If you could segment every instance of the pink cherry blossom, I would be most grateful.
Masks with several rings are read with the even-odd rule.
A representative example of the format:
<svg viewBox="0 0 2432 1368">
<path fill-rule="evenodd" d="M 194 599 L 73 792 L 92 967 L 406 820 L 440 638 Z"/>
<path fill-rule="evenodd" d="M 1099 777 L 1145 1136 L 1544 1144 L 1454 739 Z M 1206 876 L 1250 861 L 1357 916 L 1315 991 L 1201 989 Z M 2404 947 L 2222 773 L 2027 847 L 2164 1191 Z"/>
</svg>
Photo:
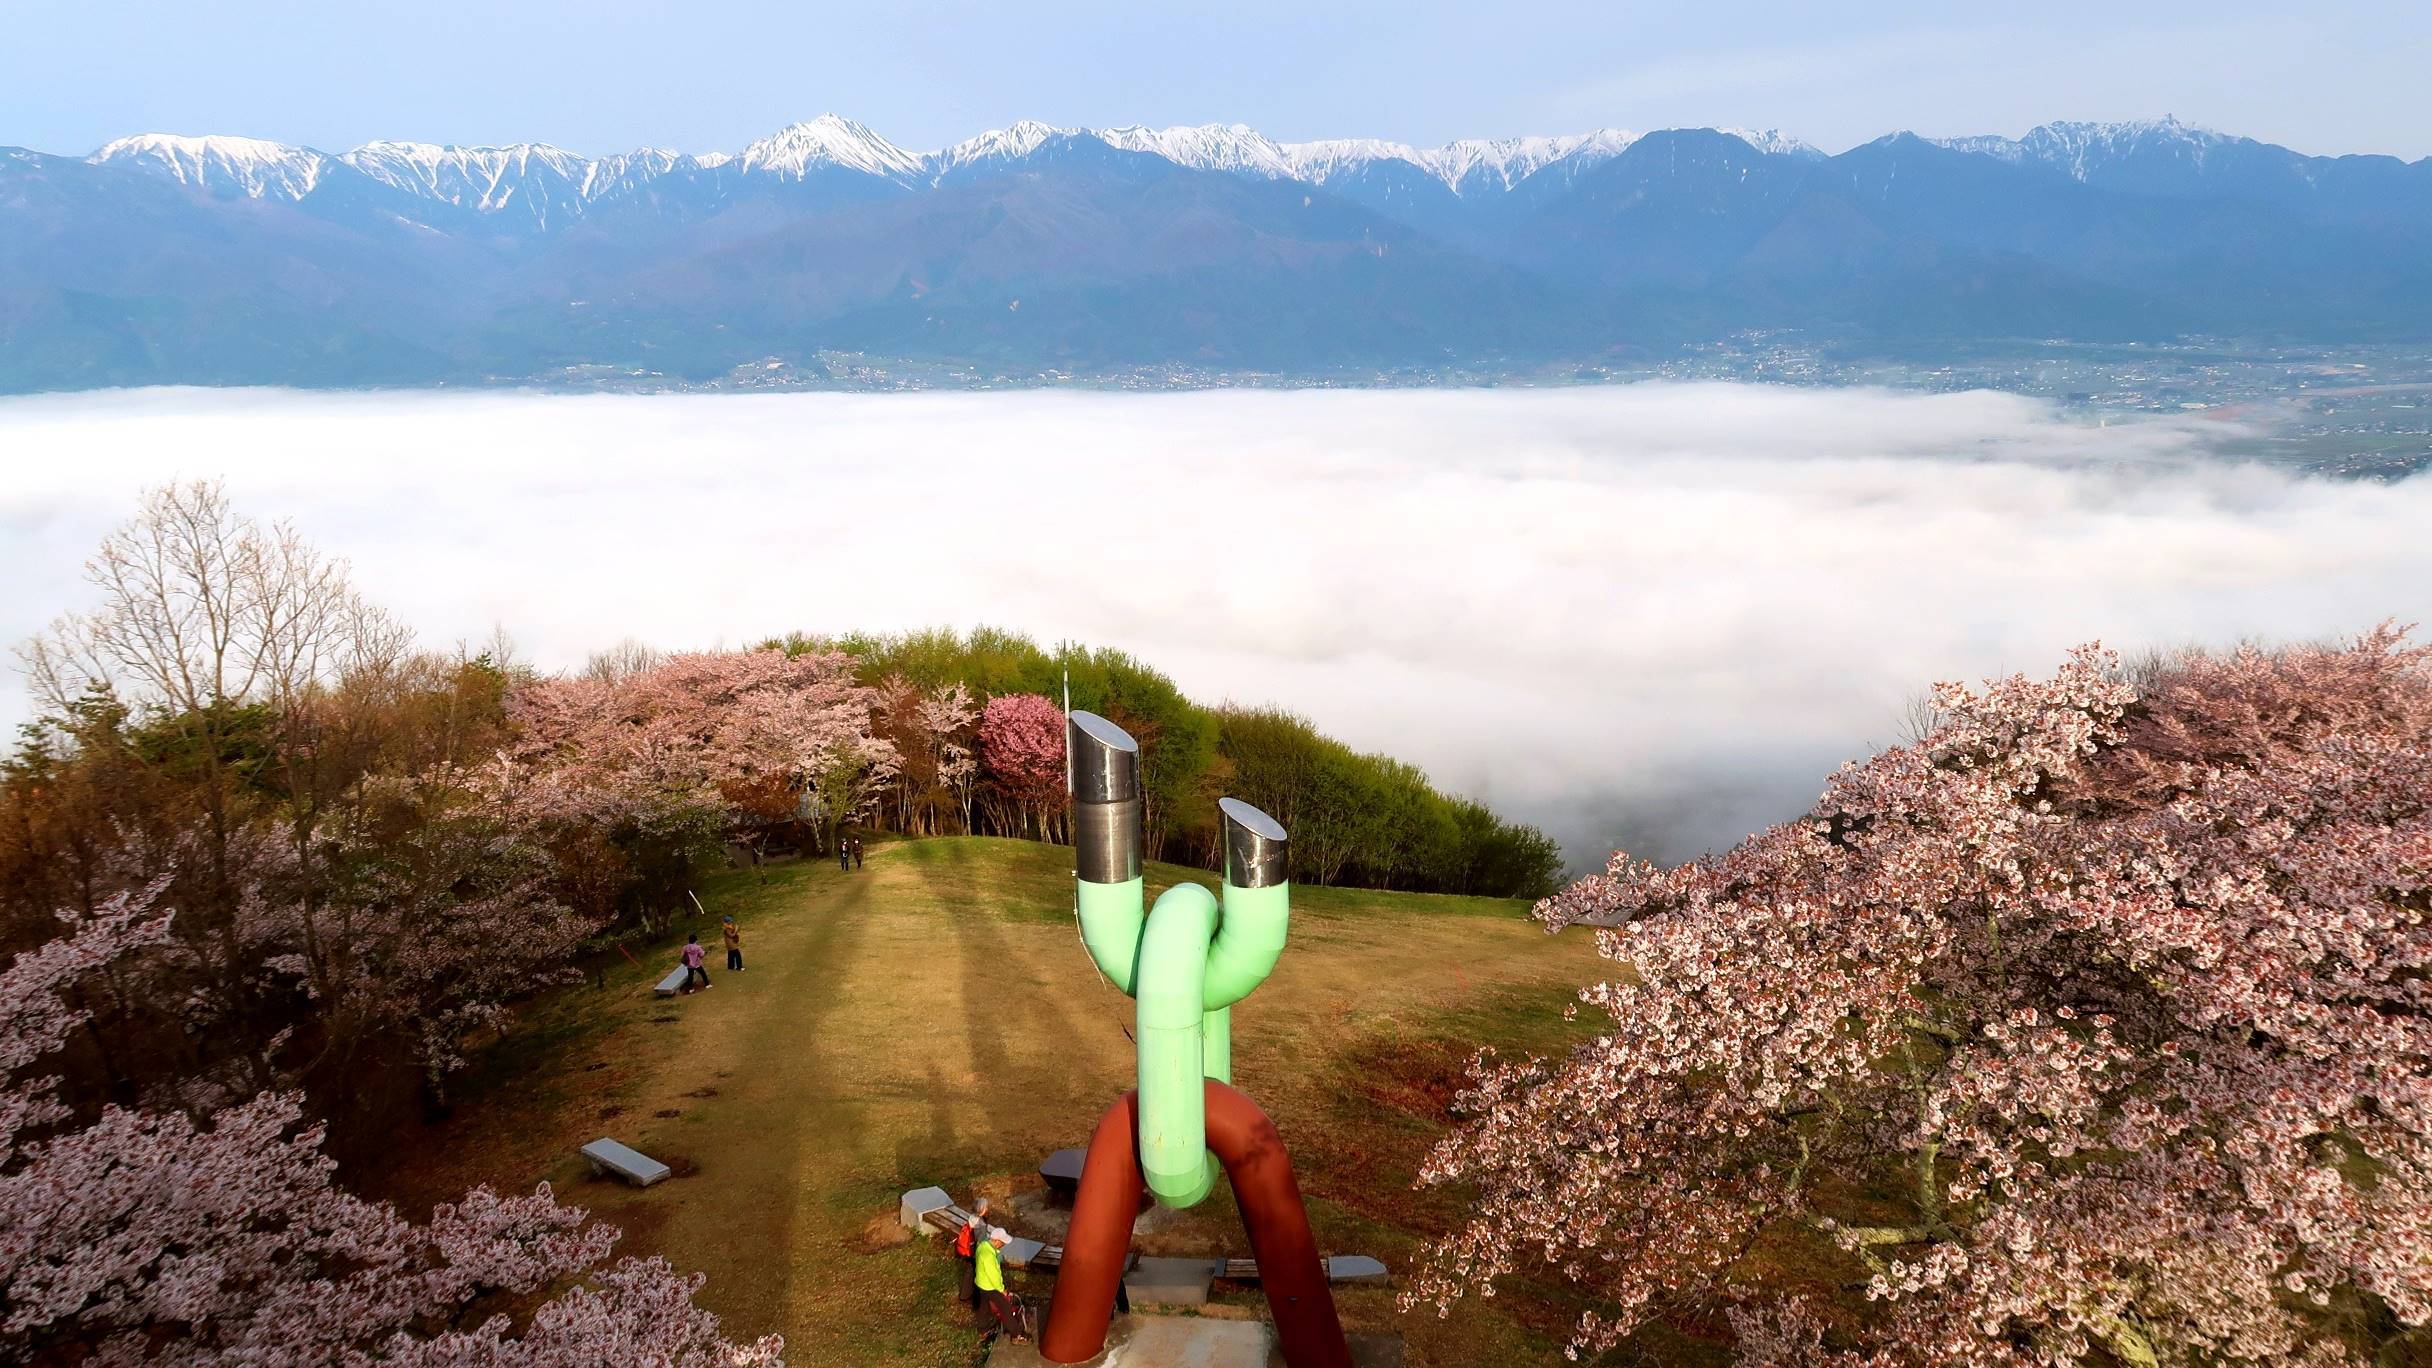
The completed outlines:
<svg viewBox="0 0 2432 1368">
<path fill-rule="evenodd" d="M 239 1365 L 290 1368 L 396 1363 L 527 1365 L 554 1368 L 613 1363 L 757 1367 L 780 1364 L 780 1340 L 731 1345 L 691 1299 L 699 1284 L 656 1259 L 607 1261 L 619 1233 L 558 1202 L 545 1183 L 523 1197 L 478 1188 L 419 1224 L 343 1190 L 294 1094 L 266 1093 L 197 1121 L 184 1112 L 106 1107 L 82 1117 L 57 1098 L 57 1079 L 42 1071 L 84 1022 L 70 994 L 116 960 L 164 945 L 172 918 L 155 888 L 116 897 L 94 915 L 69 919 L 69 934 L 19 955 L 0 970 L 0 1362 L 21 1363 Z M 555 1290 L 522 1324 L 491 1312 L 470 1332 L 455 1328 L 500 1298 Z"/>
<path fill-rule="evenodd" d="M 754 650 L 672 655 L 645 668 L 610 678 L 544 678 L 523 683 L 508 702 L 521 736 L 501 786 L 523 810 L 544 818 L 663 831 L 684 825 L 693 813 L 725 807 L 724 786 L 751 781 L 775 781 L 795 795 L 805 814 L 827 822 L 860 816 L 898 764 L 894 748 L 871 732 L 876 692 L 855 682 L 851 658 L 840 653 Z"/>
<path fill-rule="evenodd" d="M 1557 1060 L 1479 1060 L 1457 1129 L 1430 1155 L 1421 1178 L 1474 1190 L 1469 1219 L 1440 1241 L 1407 1300 L 1443 1308 L 1521 1275 L 1577 1285 L 1595 1304 L 1575 1325 L 1574 1352 L 1602 1350 L 1668 1311 L 1722 1304 L 1746 1364 L 2320 1364 L 2351 1361 L 2328 1308 L 2362 1301 L 2402 1328 L 2432 1321 L 2432 661 L 2386 629 L 2349 646 L 2181 659 L 2132 688 L 2110 658 L 2089 647 L 2049 678 L 1938 690 L 1941 725 L 1921 742 L 1842 768 L 1812 811 L 1721 855 L 1667 870 L 1622 856 L 1539 907 L 1550 928 L 1586 923 L 1624 972 L 1580 995 L 1611 1022 L 1604 1034 Z M 1788 1243 L 1820 1268 L 1846 1267 L 1863 1300 L 1818 1299 L 1762 1275 Z"/>
<path fill-rule="evenodd" d="M 1038 694 L 1010 694 L 989 699 L 982 712 L 979 730 L 980 759 L 985 775 L 1006 803 L 1040 825 L 1061 809 L 1065 799 L 1065 719 L 1056 702 Z"/>
</svg>

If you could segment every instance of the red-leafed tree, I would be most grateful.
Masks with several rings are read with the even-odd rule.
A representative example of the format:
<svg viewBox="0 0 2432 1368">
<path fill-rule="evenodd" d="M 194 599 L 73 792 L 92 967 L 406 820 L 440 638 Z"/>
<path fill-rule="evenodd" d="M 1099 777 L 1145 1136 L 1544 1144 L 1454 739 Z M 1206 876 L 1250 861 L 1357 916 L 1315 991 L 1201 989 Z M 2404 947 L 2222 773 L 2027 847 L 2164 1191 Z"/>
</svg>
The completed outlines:
<svg viewBox="0 0 2432 1368">
<path fill-rule="evenodd" d="M 979 731 L 980 757 L 987 780 L 1000 801 L 1034 833 L 1053 839 L 1053 815 L 1061 811 L 1065 798 L 1065 715 L 1053 701 L 1039 694 L 1010 694 L 990 699 L 982 711 Z M 1014 829 L 1015 822 L 999 822 L 1002 829 Z"/>
<path fill-rule="evenodd" d="M 1564 1059 L 1481 1063 L 1460 1124 L 1426 1162 L 1425 1180 L 1474 1186 L 1470 1218 L 1437 1246 L 1410 1299 L 1439 1306 L 1518 1274 L 1571 1283 L 1594 1299 L 1573 1347 L 1609 1347 L 1655 1316 L 1724 1307 L 1744 1363 L 2284 1365 L 2366 1362 L 2395 1335 L 2432 1320 L 2432 662 L 2385 630 L 2349 647 L 2183 659 L 2130 686 L 2105 656 L 2081 651 L 2053 678 L 1938 690 L 1940 722 L 1921 742 L 1842 769 L 1813 810 L 1719 857 L 1665 870 L 1623 857 L 1539 908 L 1550 927 L 1593 921 L 1602 951 L 1630 971 L 1581 994 L 1611 1028 Z M 1795 1296 L 1766 1273 L 1803 1244 L 1865 1297 Z"/>
</svg>

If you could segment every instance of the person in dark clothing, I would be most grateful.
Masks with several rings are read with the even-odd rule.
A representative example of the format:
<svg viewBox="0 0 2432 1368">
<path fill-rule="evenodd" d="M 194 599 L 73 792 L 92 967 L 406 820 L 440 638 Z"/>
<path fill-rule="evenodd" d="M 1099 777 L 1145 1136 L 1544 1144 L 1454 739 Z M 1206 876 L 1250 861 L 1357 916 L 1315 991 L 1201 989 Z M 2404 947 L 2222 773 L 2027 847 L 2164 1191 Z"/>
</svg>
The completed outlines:
<svg viewBox="0 0 2432 1368">
<path fill-rule="evenodd" d="M 838 838 L 838 847 L 837 852 L 841 871 L 850 872 L 852 867 L 852 857 L 850 840 L 840 834 Z"/>
<path fill-rule="evenodd" d="M 863 863 L 863 840 L 857 836 L 851 840 L 851 849 L 853 868 L 857 870 L 861 868 Z"/>
<path fill-rule="evenodd" d="M 975 1282 L 977 1245 L 983 1238 L 988 1227 L 989 1199 L 982 1197 L 976 1200 L 972 1219 L 957 1232 L 954 1249 L 958 1262 L 959 1293 L 964 1303 L 979 1317 L 987 1314 Z"/>
</svg>

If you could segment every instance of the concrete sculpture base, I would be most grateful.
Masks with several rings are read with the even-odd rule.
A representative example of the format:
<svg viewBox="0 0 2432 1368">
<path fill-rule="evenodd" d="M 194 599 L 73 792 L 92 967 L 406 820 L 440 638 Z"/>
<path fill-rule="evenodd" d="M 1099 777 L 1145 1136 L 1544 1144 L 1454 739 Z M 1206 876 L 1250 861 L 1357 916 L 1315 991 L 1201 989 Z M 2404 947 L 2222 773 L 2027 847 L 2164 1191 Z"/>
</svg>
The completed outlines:
<svg viewBox="0 0 2432 1368">
<path fill-rule="evenodd" d="M 1260 1321 L 1223 1319 L 1200 1315 L 1162 1316 L 1137 1314 L 1118 1318 L 1109 1329 L 1104 1349 L 1080 1368 L 1286 1368 L 1271 1327 Z M 1347 1337 L 1352 1368 L 1403 1368 L 1403 1342 L 1397 1334 L 1354 1332 Z M 998 1342 L 988 1360 L 989 1368 L 1049 1368 L 1036 1346 Z"/>
</svg>

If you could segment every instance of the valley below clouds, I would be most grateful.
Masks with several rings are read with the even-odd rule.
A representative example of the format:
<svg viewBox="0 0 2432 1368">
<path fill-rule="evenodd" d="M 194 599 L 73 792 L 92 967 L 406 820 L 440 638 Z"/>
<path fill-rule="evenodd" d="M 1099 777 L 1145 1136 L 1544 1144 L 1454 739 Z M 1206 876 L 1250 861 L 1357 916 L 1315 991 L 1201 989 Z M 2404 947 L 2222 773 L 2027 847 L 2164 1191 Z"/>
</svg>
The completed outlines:
<svg viewBox="0 0 2432 1368">
<path fill-rule="evenodd" d="M 627 637 L 662 647 L 741 645 L 770 635 L 986 624 L 1131 650 L 1203 701 L 1283 705 L 1360 748 L 1387 751 L 1559 838 L 1574 869 L 1595 866 L 1615 845 L 1668 861 L 1719 848 L 1806 807 L 1833 766 L 1901 739 L 1904 707 L 1932 681 L 2051 669 L 2072 644 L 2097 638 L 2124 651 L 2337 635 L 2432 614 L 2432 478 L 2388 486 L 2307 479 L 2219 454 L 2240 430 L 2197 416 L 2099 422 L 2020 396 L 1642 384 L 1557 390 L 647 396 L 146 390 L 0 400 L 0 635 L 16 642 L 89 597 L 78 567 L 145 487 L 172 478 L 223 478 L 240 510 L 292 521 L 434 646 L 479 642 L 500 626 L 539 667 L 568 668 Z M 0 682 L 0 721 L 23 721 L 30 708 L 17 675 Z"/>
</svg>

